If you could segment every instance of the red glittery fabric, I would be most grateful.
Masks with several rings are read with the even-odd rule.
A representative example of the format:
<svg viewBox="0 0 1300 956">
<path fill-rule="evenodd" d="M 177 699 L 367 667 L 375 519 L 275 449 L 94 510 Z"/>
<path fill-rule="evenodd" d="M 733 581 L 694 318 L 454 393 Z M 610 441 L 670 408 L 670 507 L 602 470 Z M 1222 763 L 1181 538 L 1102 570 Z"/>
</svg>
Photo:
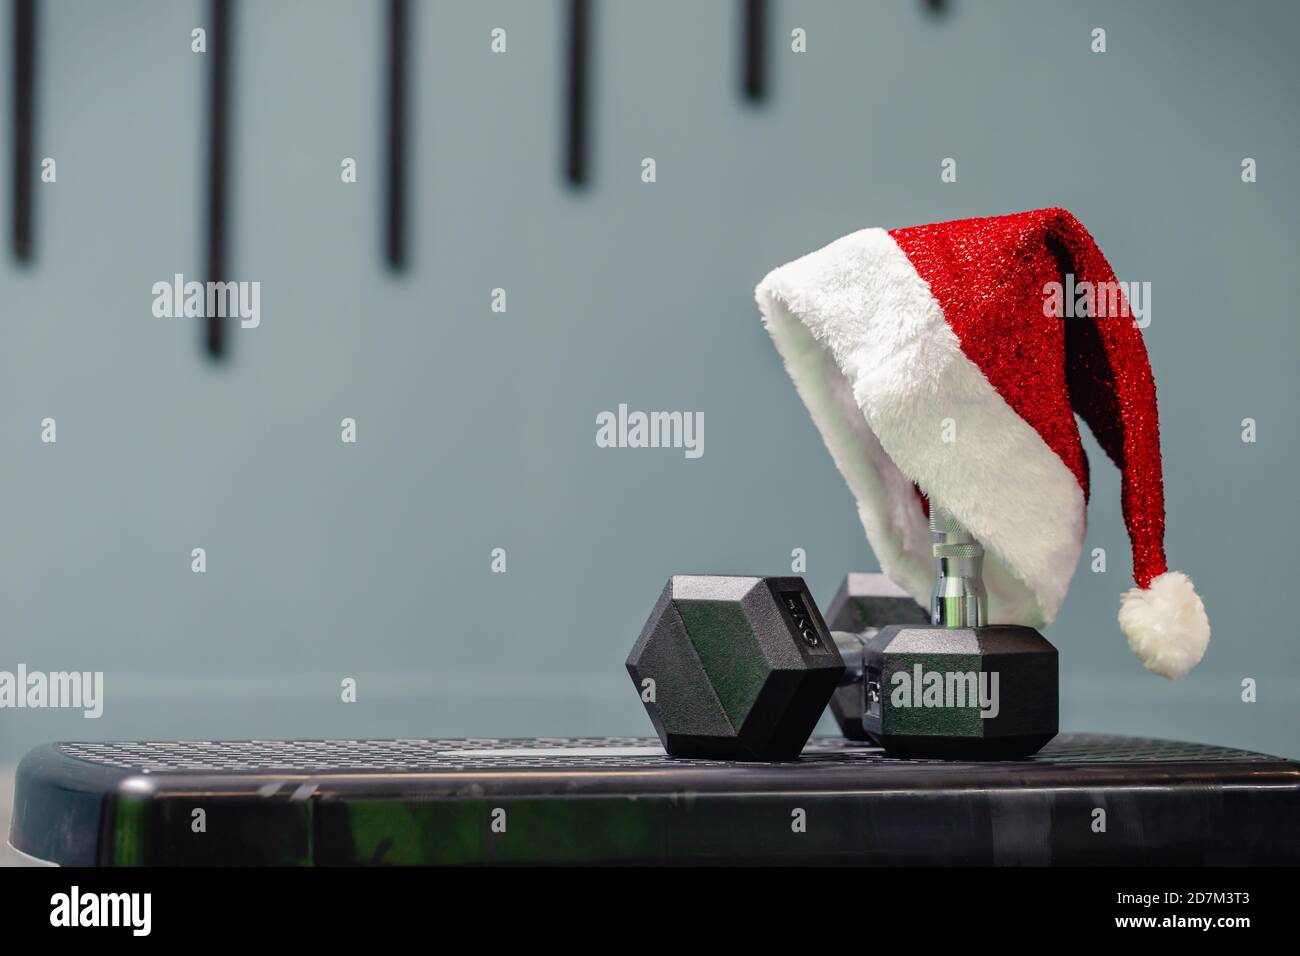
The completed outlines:
<svg viewBox="0 0 1300 956">
<path fill-rule="evenodd" d="M 1122 474 L 1122 506 L 1133 549 L 1135 582 L 1143 588 L 1165 571 L 1163 486 L 1155 387 L 1145 346 L 1121 293 L 1122 314 L 1103 317 L 1061 317 L 1047 314 L 1045 286 L 1073 273 L 1075 283 L 1115 283 L 1111 267 L 1083 225 L 1065 209 L 1046 209 L 1012 215 L 964 220 L 892 230 L 890 234 L 933 293 L 962 348 L 1013 410 L 1031 425 L 1078 479 L 1086 498 L 1089 491 L 1088 467 L 1074 415 L 1081 416 Z"/>
</svg>

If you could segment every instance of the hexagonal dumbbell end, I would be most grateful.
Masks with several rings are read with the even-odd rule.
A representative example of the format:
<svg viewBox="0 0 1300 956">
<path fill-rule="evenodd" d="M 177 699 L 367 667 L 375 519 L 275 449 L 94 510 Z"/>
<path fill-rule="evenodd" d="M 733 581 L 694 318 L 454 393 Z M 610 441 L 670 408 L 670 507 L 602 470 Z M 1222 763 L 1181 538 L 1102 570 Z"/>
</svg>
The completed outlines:
<svg viewBox="0 0 1300 956">
<path fill-rule="evenodd" d="M 893 755 L 953 759 L 1004 759 L 1026 756 L 1038 751 L 1058 733 L 1058 651 L 1034 628 L 1010 625 L 947 628 L 905 625 L 885 627 L 864 642 L 864 726 L 868 734 Z"/>
<path fill-rule="evenodd" d="M 847 575 L 833 598 L 826 615 L 826 622 L 832 632 L 844 632 L 835 638 L 860 645 L 862 632 L 894 624 L 930 624 L 930 612 L 882 573 L 851 572 Z M 852 740 L 869 740 L 862 721 L 863 701 L 861 679 L 852 679 L 836 689 L 831 699 L 830 708 L 842 734 Z M 850 658 L 860 658 L 860 653 L 846 655 L 846 664 Z M 845 675 L 856 678 L 861 675 Z"/>
<path fill-rule="evenodd" d="M 670 578 L 627 659 L 627 668 L 667 753 L 676 756 L 740 760 L 788 760 L 798 757 L 844 671 L 842 660 L 802 578 L 790 577 L 682 576 Z"/>
</svg>

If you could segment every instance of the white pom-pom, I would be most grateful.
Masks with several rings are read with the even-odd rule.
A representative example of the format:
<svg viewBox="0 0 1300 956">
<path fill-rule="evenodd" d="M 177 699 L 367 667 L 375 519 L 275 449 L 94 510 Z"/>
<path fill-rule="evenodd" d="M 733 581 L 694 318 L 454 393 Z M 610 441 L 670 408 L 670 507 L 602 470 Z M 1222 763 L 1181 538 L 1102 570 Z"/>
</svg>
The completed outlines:
<svg viewBox="0 0 1300 956">
<path fill-rule="evenodd" d="M 1169 571 L 1154 578 L 1148 589 L 1132 588 L 1122 596 L 1118 620 L 1132 650 L 1149 670 L 1173 680 L 1181 678 L 1201 660 L 1210 640 L 1210 624 L 1202 601 L 1189 578 L 1181 572 Z"/>
</svg>

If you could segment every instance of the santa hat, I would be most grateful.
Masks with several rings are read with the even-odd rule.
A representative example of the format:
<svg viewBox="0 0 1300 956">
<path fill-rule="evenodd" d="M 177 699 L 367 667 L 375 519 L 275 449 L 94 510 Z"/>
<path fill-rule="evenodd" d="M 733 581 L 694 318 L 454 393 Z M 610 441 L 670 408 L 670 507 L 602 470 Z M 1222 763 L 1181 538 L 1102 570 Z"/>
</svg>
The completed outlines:
<svg viewBox="0 0 1300 956">
<path fill-rule="evenodd" d="M 1148 668 L 1167 677 L 1180 678 L 1202 658 L 1211 633 L 1204 607 L 1187 575 L 1167 569 L 1164 551 L 1164 501 L 1155 388 L 1145 346 L 1110 266 L 1083 225 L 1064 209 L 1046 210 L 890 230 L 870 227 L 770 272 L 755 291 L 764 322 L 857 502 L 866 533 L 885 573 L 927 606 L 933 582 L 933 563 L 925 498 L 949 512 L 986 547 L 985 579 L 991 623 L 1050 624 L 1063 601 L 1084 543 L 1089 474 L 1075 415 L 1081 416 L 1122 474 L 1122 510 L 1131 542 L 1135 587 L 1122 596 L 1118 622 L 1132 649 Z M 1051 297 L 1071 276 L 1079 289 L 1091 282 L 1099 315 L 1063 317 Z"/>
</svg>

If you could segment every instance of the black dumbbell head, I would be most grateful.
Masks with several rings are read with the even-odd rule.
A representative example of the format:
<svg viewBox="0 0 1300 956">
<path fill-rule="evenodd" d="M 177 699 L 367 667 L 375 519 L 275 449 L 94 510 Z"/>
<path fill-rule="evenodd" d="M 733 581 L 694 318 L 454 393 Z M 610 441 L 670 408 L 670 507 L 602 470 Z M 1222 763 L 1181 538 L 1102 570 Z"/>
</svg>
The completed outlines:
<svg viewBox="0 0 1300 956">
<path fill-rule="evenodd" d="M 741 760 L 780 760 L 798 757 L 845 668 L 840 655 L 801 577 L 673 576 L 668 582 L 627 659 L 627 668 L 667 753 L 677 756 Z"/>
<path fill-rule="evenodd" d="M 1056 649 L 1035 629 L 1020 626 L 994 625 L 971 628 L 946 628 L 935 626 L 890 626 L 864 642 L 864 682 L 867 705 L 863 722 L 869 735 L 894 755 L 954 759 L 1000 759 L 1026 756 L 1036 752 L 1058 733 L 1058 657 Z"/>
<path fill-rule="evenodd" d="M 853 572 L 846 576 L 828 608 L 826 622 L 831 630 L 857 634 L 869 627 L 878 628 L 894 624 L 929 624 L 931 614 L 884 574 Z M 862 721 L 863 700 L 861 684 L 856 682 L 836 689 L 831 699 L 830 708 L 842 734 L 850 740 L 868 740 Z"/>
</svg>

